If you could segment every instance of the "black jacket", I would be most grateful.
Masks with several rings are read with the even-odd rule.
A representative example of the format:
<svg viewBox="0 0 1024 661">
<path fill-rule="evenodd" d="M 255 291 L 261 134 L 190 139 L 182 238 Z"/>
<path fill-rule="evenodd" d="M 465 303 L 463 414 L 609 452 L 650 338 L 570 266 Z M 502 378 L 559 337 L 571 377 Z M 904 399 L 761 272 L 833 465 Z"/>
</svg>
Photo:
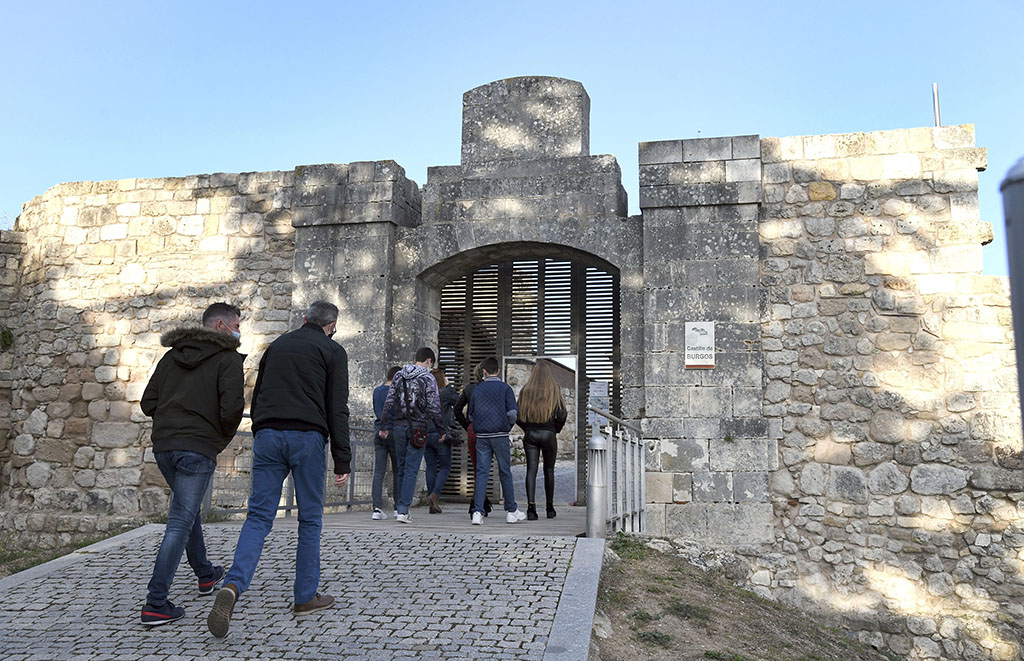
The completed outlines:
<svg viewBox="0 0 1024 661">
<path fill-rule="evenodd" d="M 517 419 L 516 423 L 524 432 L 528 433 L 532 430 L 551 431 L 557 435 L 564 427 L 567 417 L 567 410 L 563 405 L 559 404 L 552 413 L 550 417 L 546 422 L 540 423 L 526 422 L 521 419 Z"/>
<path fill-rule="evenodd" d="M 165 333 L 161 338 L 161 345 L 172 347 L 160 360 L 152 377 L 147 385 L 141 400 L 142 411 L 154 419 L 152 437 L 154 452 L 184 450 L 198 452 L 212 459 L 228 445 L 238 428 L 244 409 L 243 355 L 238 353 L 239 340 L 230 335 L 203 328 L 180 328 Z"/>
<path fill-rule="evenodd" d="M 467 431 L 471 422 L 464 412 L 468 406 L 469 400 L 478 382 L 474 382 L 466 385 L 460 394 L 454 406 L 453 410 L 454 416 L 458 423 Z"/>
<path fill-rule="evenodd" d="M 280 336 L 266 349 L 260 362 L 258 376 L 253 392 L 251 410 L 254 432 L 264 428 L 280 430 L 318 431 L 330 439 L 335 474 L 350 474 L 349 409 L 348 404 L 349 390 L 347 356 L 345 349 L 325 335 L 321 327 L 308 323 L 298 329 Z"/>
</svg>

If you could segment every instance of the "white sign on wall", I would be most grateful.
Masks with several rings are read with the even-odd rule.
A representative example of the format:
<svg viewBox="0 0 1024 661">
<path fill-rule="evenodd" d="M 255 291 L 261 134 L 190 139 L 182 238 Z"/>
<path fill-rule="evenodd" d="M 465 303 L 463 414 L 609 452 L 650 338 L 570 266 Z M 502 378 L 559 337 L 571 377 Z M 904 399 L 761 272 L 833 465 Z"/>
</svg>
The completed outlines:
<svg viewBox="0 0 1024 661">
<path fill-rule="evenodd" d="M 590 405 L 610 413 L 610 399 L 608 386 L 608 382 L 602 381 L 593 381 L 589 383 L 589 399 Z M 603 416 L 596 414 L 592 411 L 588 411 L 588 425 L 598 424 L 600 426 L 604 426 L 608 424 L 608 420 Z"/>
<path fill-rule="evenodd" d="M 715 367 L 715 322 L 685 322 L 685 369 L 706 369 Z"/>
</svg>

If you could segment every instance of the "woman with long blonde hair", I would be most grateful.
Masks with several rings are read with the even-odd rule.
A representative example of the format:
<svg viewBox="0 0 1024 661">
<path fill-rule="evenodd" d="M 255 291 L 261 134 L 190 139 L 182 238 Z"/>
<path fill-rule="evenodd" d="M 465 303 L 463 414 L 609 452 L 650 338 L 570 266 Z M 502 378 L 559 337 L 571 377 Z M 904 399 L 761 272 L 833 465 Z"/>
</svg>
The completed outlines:
<svg viewBox="0 0 1024 661">
<path fill-rule="evenodd" d="M 554 485 L 554 471 L 557 452 L 557 434 L 563 429 L 567 416 L 567 409 L 559 387 L 545 362 L 538 362 L 519 394 L 518 401 L 518 426 L 524 430 L 524 447 L 527 461 L 526 486 L 528 501 L 527 519 L 538 520 L 535 497 L 536 487 L 536 478 L 540 456 L 543 455 L 544 484 L 548 519 L 557 516 L 553 505 Z"/>
</svg>

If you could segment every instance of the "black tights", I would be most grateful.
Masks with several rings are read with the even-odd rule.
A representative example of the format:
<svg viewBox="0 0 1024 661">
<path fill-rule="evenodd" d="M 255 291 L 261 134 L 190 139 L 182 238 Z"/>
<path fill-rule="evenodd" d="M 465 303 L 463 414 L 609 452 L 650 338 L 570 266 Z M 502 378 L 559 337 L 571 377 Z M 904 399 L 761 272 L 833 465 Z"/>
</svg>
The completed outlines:
<svg viewBox="0 0 1024 661">
<path fill-rule="evenodd" d="M 524 447 L 527 461 L 526 484 L 528 503 L 532 504 L 536 503 L 536 479 L 540 455 L 543 452 L 543 464 L 545 493 L 547 506 L 551 507 L 553 503 L 554 481 L 554 473 L 557 450 L 557 439 L 555 433 L 547 430 L 527 430 L 524 437 Z"/>
</svg>

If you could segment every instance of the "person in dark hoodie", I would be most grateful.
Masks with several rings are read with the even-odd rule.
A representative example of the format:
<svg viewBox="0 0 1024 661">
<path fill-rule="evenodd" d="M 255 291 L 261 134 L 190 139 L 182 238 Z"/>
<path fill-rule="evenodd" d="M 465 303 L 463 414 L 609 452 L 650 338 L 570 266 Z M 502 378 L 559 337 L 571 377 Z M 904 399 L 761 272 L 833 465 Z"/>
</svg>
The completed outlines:
<svg viewBox="0 0 1024 661">
<path fill-rule="evenodd" d="M 148 587 L 147 601 L 141 613 L 141 624 L 154 627 L 183 618 L 184 609 L 173 604 L 167 597 L 184 549 L 190 565 L 198 579 L 198 590 L 201 595 L 212 594 L 216 584 L 224 575 L 224 569 L 208 561 L 201 523 L 200 508 L 216 466 L 216 457 L 231 441 L 242 418 L 244 403 L 243 355 L 238 353 L 240 309 L 225 303 L 213 303 L 203 314 L 201 328 L 187 327 L 169 331 L 161 337 L 161 344 L 172 348 L 161 359 L 145 389 L 141 402 L 142 411 L 153 418 L 152 440 L 155 459 L 172 492 L 165 530 Z"/>
<path fill-rule="evenodd" d="M 335 486 L 344 487 L 350 472 L 348 360 L 345 348 L 331 339 L 337 326 L 338 307 L 326 301 L 316 301 L 309 308 L 303 318 L 303 326 L 274 340 L 263 354 L 252 396 L 251 412 L 254 435 L 252 481 L 247 516 L 240 533 L 231 566 L 206 621 L 210 632 L 217 637 L 226 637 L 237 598 L 251 585 L 267 534 L 272 529 L 285 479 L 292 473 L 298 512 L 293 614 L 300 617 L 332 606 L 335 597 L 318 592 L 320 573 L 320 546 L 326 466 L 325 446 L 329 440 L 334 466 Z"/>
<path fill-rule="evenodd" d="M 397 504 L 396 521 L 403 523 L 411 522 L 410 508 L 427 441 L 428 419 L 432 420 L 437 430 L 444 430 L 437 382 L 430 371 L 434 364 L 436 357 L 432 349 L 424 347 L 417 350 L 414 364 L 405 365 L 394 377 L 382 410 L 380 436 L 386 440 L 393 432 L 396 446 L 400 444 L 406 449 L 402 471 L 401 494 Z M 437 441 L 442 444 L 447 437 L 442 433 Z"/>
</svg>

